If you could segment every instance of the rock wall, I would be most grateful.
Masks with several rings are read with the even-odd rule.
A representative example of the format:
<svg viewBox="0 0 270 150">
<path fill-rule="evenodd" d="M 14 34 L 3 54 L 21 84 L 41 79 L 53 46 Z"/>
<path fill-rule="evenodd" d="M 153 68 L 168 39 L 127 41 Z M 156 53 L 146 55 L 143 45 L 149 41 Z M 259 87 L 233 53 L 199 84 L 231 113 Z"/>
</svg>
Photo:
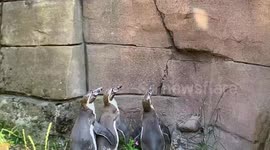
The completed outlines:
<svg viewBox="0 0 270 150">
<path fill-rule="evenodd" d="M 192 0 L 134 0 L 130 1 L 118 0 L 111 1 L 103 0 L 63 0 L 59 1 L 51 0 L 3 0 L 1 5 L 0 91 L 2 103 L 9 103 L 13 99 L 32 99 L 56 106 L 56 103 L 70 103 L 85 94 L 88 90 L 102 85 L 105 89 L 120 84 L 124 86 L 118 101 L 123 110 L 129 114 L 140 109 L 140 100 L 150 83 L 156 85 L 155 93 L 157 101 L 156 105 L 160 112 L 161 119 L 173 129 L 176 123 L 182 120 L 181 116 L 187 116 L 194 113 L 204 112 L 204 122 L 213 126 L 221 131 L 220 138 L 221 144 L 219 148 L 225 147 L 226 149 L 235 150 L 242 146 L 246 149 L 268 149 L 269 145 L 270 131 L 269 125 L 270 95 L 270 1 L 256 0 L 251 1 L 239 0 L 208 0 L 204 1 Z"/>
</svg>

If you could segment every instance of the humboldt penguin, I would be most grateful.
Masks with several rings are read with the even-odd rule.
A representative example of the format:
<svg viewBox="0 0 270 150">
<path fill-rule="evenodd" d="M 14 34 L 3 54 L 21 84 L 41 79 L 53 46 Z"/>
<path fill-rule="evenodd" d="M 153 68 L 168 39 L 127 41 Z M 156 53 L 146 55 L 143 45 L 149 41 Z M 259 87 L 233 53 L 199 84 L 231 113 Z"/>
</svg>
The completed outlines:
<svg viewBox="0 0 270 150">
<path fill-rule="evenodd" d="M 101 136 L 98 136 L 97 139 L 98 150 L 117 150 L 119 142 L 118 128 L 118 124 L 117 121 L 119 121 L 120 113 L 117 102 L 116 101 L 114 97 L 115 95 L 119 90 L 122 86 L 117 86 L 119 87 L 112 88 L 107 91 L 104 94 L 103 99 L 104 105 L 103 112 L 101 115 L 100 120 L 100 124 L 105 127 L 108 128 L 113 135 L 115 140 L 117 141 L 117 143 L 116 145 L 112 145 L 107 139 Z"/>
<path fill-rule="evenodd" d="M 101 136 L 105 138 L 109 141 L 111 145 L 116 145 L 116 140 L 114 139 L 114 135 L 106 128 L 99 124 L 96 120 L 95 107 L 94 102 L 97 96 L 102 90 L 102 88 L 98 88 L 98 89 L 91 91 L 89 94 L 85 95 L 81 101 L 81 108 L 78 116 L 74 125 L 72 129 L 71 136 L 71 149 L 74 150 L 97 150 L 96 138 L 96 134 Z"/>
<path fill-rule="evenodd" d="M 153 92 L 152 87 L 150 87 L 148 91 L 145 95 L 142 102 L 143 109 L 142 120 L 142 125 L 140 137 L 140 142 L 142 150 L 165 150 L 165 141 L 163 133 L 160 126 L 159 119 L 151 102 L 151 96 Z"/>
</svg>

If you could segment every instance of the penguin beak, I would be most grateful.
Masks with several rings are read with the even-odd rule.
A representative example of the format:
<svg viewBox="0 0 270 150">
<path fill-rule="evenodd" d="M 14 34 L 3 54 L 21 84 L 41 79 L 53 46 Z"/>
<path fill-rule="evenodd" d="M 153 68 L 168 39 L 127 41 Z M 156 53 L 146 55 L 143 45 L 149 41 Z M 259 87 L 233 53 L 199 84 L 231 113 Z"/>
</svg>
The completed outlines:
<svg viewBox="0 0 270 150">
<path fill-rule="evenodd" d="M 90 100 L 95 100 L 95 99 L 101 92 L 103 88 L 101 87 L 98 88 L 90 92 L 85 96 L 88 97 L 87 102 L 88 105 L 90 102 Z"/>
<path fill-rule="evenodd" d="M 101 87 L 98 88 L 92 91 L 92 93 L 95 97 L 102 92 L 103 88 Z"/>
<path fill-rule="evenodd" d="M 153 86 L 152 84 L 149 88 L 149 89 L 145 95 L 144 100 L 146 101 L 150 101 L 151 99 L 151 97 L 153 93 Z"/>
<path fill-rule="evenodd" d="M 120 85 L 116 87 L 111 89 L 111 98 L 109 99 L 113 99 L 115 95 L 122 87 L 122 85 Z"/>
<path fill-rule="evenodd" d="M 122 87 L 122 85 L 120 85 L 112 89 L 112 93 L 114 94 L 118 92 Z"/>
<path fill-rule="evenodd" d="M 152 84 L 149 88 L 148 93 L 149 96 L 152 96 L 153 92 L 153 86 Z"/>
</svg>

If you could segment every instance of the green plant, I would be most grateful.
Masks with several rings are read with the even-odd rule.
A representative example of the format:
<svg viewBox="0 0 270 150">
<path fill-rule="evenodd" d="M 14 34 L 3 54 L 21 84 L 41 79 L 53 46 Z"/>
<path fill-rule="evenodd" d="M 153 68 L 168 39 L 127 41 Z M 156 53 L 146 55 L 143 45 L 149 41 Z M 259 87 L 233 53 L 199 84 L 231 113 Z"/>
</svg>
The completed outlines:
<svg viewBox="0 0 270 150">
<path fill-rule="evenodd" d="M 201 142 L 203 143 L 201 143 L 198 145 L 199 147 L 195 150 L 209 150 L 209 148 L 207 147 L 209 147 L 207 143 Z"/>
<path fill-rule="evenodd" d="M 5 123 L 4 122 L 0 122 L 0 144 L 8 144 L 14 147 L 21 149 L 24 147 L 25 150 L 34 150 L 38 149 L 51 150 L 57 150 L 61 149 L 66 150 L 67 148 L 68 142 L 61 143 L 54 139 L 49 139 L 50 132 L 52 127 L 52 123 L 49 124 L 47 130 L 46 134 L 44 138 L 45 139 L 44 143 L 35 143 L 31 135 L 27 134 L 26 133 L 24 129 L 21 130 L 21 132 L 19 132 L 18 128 L 9 126 Z"/>
<path fill-rule="evenodd" d="M 10 145 L 14 145 L 21 144 L 22 142 L 22 138 L 21 140 L 20 134 L 17 129 L 18 128 L 14 127 L 10 129 L 5 128 L 1 127 L 0 134 L 0 144 L 4 144 L 5 143 Z"/>
<path fill-rule="evenodd" d="M 5 134 L 1 133 L 0 134 L 0 144 L 7 143 L 8 143 L 8 142 L 5 137 Z"/>
<path fill-rule="evenodd" d="M 136 148 L 136 145 L 134 140 L 130 139 L 127 144 L 126 142 L 125 144 L 124 140 L 121 139 L 119 143 L 121 145 L 119 146 L 120 148 L 118 149 L 123 150 L 138 150 L 140 149 Z"/>
<path fill-rule="evenodd" d="M 47 150 L 48 146 L 48 143 L 49 135 L 52 125 L 52 123 L 50 123 L 47 130 L 45 141 L 45 148 L 43 149 Z"/>
<path fill-rule="evenodd" d="M 28 138 L 32 146 L 33 150 L 36 150 L 36 147 L 34 142 L 31 136 L 29 135 L 28 134 Z"/>
</svg>

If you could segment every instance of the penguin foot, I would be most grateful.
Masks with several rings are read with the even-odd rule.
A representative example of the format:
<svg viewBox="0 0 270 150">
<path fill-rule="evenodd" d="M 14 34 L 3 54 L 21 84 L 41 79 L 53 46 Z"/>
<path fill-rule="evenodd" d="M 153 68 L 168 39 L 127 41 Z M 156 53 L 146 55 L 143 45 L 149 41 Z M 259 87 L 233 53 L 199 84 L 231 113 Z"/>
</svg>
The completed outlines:
<svg viewBox="0 0 270 150">
<path fill-rule="evenodd" d="M 183 132 L 196 132 L 200 130 L 201 128 L 201 126 L 200 122 L 201 116 L 198 114 L 193 114 L 186 122 L 177 124 L 178 131 L 179 130 Z"/>
</svg>

